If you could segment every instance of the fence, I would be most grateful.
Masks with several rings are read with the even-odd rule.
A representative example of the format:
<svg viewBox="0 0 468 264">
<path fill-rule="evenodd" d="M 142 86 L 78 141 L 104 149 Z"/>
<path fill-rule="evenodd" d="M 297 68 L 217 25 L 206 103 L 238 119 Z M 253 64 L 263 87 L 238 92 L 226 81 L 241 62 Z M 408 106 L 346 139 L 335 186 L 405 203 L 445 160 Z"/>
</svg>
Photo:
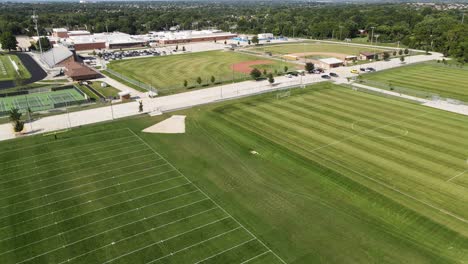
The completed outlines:
<svg viewBox="0 0 468 264">
<path fill-rule="evenodd" d="M 149 91 L 157 92 L 158 90 L 154 87 L 148 84 L 143 83 L 139 81 L 132 79 L 113 70 L 109 68 L 106 68 L 106 71 L 112 75 L 113 75 L 118 78 L 123 80 L 142 89 Z"/>
</svg>

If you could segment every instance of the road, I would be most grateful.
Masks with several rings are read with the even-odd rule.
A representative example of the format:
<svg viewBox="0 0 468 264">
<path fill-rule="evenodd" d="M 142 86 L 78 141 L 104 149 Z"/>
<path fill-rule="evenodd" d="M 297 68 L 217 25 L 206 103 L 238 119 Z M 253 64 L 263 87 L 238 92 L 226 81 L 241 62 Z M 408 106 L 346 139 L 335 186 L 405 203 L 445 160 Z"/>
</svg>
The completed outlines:
<svg viewBox="0 0 468 264">
<path fill-rule="evenodd" d="M 311 84 L 326 81 L 319 76 L 321 75 L 310 74 L 302 77 L 287 78 L 287 76 L 275 77 L 275 85 L 271 85 L 266 81 L 247 81 L 198 90 L 172 95 L 154 98 L 149 98 L 139 94 L 144 106 L 144 113 L 155 112 L 166 112 L 195 106 L 205 104 L 242 97 L 275 90 L 291 86 L 296 86 L 302 84 Z M 111 120 L 117 118 L 142 114 L 138 112 L 138 102 L 132 102 L 121 104 L 110 107 L 105 107 L 64 114 L 47 117 L 36 120 L 25 126 L 29 135 L 65 129 L 78 126 Z M 373 67 L 380 70 L 402 66 L 400 59 L 396 58 L 389 61 L 379 61 L 366 64 L 367 67 Z M 359 66 L 342 67 L 332 70 L 341 77 L 333 79 L 338 83 L 348 83 L 347 77 L 353 76 L 350 70 L 359 68 Z M 434 53 L 431 55 L 417 55 L 407 59 L 407 64 L 422 62 L 441 58 L 443 54 Z M 0 125 L 0 140 L 15 138 L 11 124 Z M 117 86 L 112 81 L 106 80 L 112 85 Z M 121 89 L 126 88 L 122 85 Z"/>
</svg>

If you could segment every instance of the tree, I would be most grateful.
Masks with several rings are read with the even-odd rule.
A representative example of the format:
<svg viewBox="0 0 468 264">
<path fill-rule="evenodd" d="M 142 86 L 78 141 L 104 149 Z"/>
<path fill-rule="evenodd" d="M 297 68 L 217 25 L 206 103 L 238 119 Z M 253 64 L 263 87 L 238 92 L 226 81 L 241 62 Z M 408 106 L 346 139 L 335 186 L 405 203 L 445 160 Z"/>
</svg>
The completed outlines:
<svg viewBox="0 0 468 264">
<path fill-rule="evenodd" d="M 225 39 L 224 44 L 227 45 L 227 41 Z"/>
<path fill-rule="evenodd" d="M 175 50 L 178 51 L 178 45 L 176 45 Z"/>
<path fill-rule="evenodd" d="M 216 79 L 215 79 L 214 75 L 213 77 L 212 75 L 210 80 L 212 84 L 213 83 L 214 84 Z"/>
<path fill-rule="evenodd" d="M 404 63 L 405 59 L 404 55 L 403 57 L 402 55 L 400 58 L 401 63 Z"/>
<path fill-rule="evenodd" d="M 261 77 L 261 73 L 262 74 L 259 69 L 255 68 L 251 70 L 250 75 L 252 78 L 253 79 L 255 80 Z"/>
<path fill-rule="evenodd" d="M 188 86 L 188 81 L 186 80 L 184 80 L 183 85 L 185 88 Z"/>
<path fill-rule="evenodd" d="M 24 127 L 24 122 L 17 120 L 19 121 L 14 122 L 13 127 L 13 128 L 15 132 L 19 132 L 23 131 Z"/>
<path fill-rule="evenodd" d="M 265 75 L 267 75 L 267 70 L 265 69 L 263 69 L 263 75 L 267 76 Z"/>
<path fill-rule="evenodd" d="M 269 85 L 273 85 L 273 84 L 275 81 L 272 73 L 269 73 L 268 76 L 268 82 L 271 84 Z"/>
<path fill-rule="evenodd" d="M 396 56 L 397 55 L 397 51 L 395 49 L 393 52 L 393 56 Z"/>
<path fill-rule="evenodd" d="M 9 118 L 11 122 L 13 122 L 20 121 L 22 114 L 23 113 L 20 113 L 18 108 L 12 108 L 11 110 L 10 108 L 9 114 Z"/>
<path fill-rule="evenodd" d="M 305 70 L 310 73 L 314 70 L 315 67 L 313 63 L 309 62 L 308 61 L 305 65 Z"/>
<path fill-rule="evenodd" d="M 399 56 L 403 55 L 403 50 L 400 49 L 398 52 L 398 55 L 401 55 Z"/>
<path fill-rule="evenodd" d="M 46 37 L 42 37 L 37 41 L 40 42 L 41 46 L 43 51 L 46 51 L 52 48 L 52 44 L 51 46 L 49 39 Z M 40 44 L 36 43 L 36 49 L 39 49 L 39 45 Z"/>
<path fill-rule="evenodd" d="M 287 72 L 289 68 L 287 67 L 289 66 L 284 66 L 284 72 Z"/>
<path fill-rule="evenodd" d="M 186 50 L 185 46 L 183 46 L 182 49 L 183 52 L 187 51 Z"/>
<path fill-rule="evenodd" d="M 17 43 L 15 36 L 10 32 L 6 32 L 8 31 L 4 32 L 0 35 L 0 41 L 3 50 L 8 50 L 8 51 L 16 49 Z"/>
<path fill-rule="evenodd" d="M 202 82 L 202 78 L 201 77 L 197 77 L 196 82 L 200 85 Z"/>
<path fill-rule="evenodd" d="M 409 53 L 409 49 L 407 48 L 405 48 L 404 53 L 406 55 L 410 54 Z"/>
<path fill-rule="evenodd" d="M 388 60 L 390 58 L 390 54 L 388 52 L 384 52 L 383 54 L 383 58 L 384 60 Z"/>
<path fill-rule="evenodd" d="M 259 39 L 258 36 L 253 36 L 251 41 L 253 42 L 251 43 L 258 44 L 259 43 Z"/>
<path fill-rule="evenodd" d="M 251 40 L 248 40 L 248 45 L 251 45 Z"/>
<path fill-rule="evenodd" d="M 139 111 L 140 113 L 143 112 L 143 103 L 140 99 L 139 104 Z"/>
</svg>

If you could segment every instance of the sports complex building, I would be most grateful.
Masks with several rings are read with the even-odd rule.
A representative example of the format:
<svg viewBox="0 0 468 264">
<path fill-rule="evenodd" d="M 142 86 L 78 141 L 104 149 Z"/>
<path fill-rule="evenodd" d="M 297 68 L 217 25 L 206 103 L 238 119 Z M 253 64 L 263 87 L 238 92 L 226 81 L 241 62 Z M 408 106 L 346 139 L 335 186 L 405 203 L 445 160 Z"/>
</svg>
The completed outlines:
<svg viewBox="0 0 468 264">
<path fill-rule="evenodd" d="M 170 31 L 152 32 L 142 35 L 132 35 L 120 32 L 109 32 L 91 34 L 89 31 L 82 30 L 72 31 L 62 28 L 54 28 L 51 34 L 48 38 L 52 44 L 56 44 L 60 43 L 65 46 L 72 48 L 77 51 L 89 50 L 112 49 L 130 48 L 143 47 L 147 45 L 168 45 L 172 44 L 196 42 L 213 41 L 221 41 L 231 39 L 237 37 L 237 33 L 225 32 L 218 30 L 202 30 Z M 33 40 L 37 41 L 37 37 Z"/>
</svg>

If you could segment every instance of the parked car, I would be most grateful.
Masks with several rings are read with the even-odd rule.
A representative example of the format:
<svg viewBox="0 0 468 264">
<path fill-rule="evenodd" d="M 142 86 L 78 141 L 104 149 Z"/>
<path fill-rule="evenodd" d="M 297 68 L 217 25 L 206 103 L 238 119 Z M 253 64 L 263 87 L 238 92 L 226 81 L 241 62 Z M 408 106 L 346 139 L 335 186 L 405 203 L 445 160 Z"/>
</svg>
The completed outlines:
<svg viewBox="0 0 468 264">
<path fill-rule="evenodd" d="M 358 70 L 354 69 L 350 71 L 351 73 L 355 74 L 359 74 Z"/>
<path fill-rule="evenodd" d="M 331 77 L 338 77 L 340 76 L 336 73 L 333 73 L 333 72 L 329 74 Z"/>
<path fill-rule="evenodd" d="M 287 74 L 286 76 L 287 78 L 291 78 L 294 77 L 290 74 Z"/>
<path fill-rule="evenodd" d="M 287 74 L 289 75 L 298 76 L 298 72 L 288 72 Z"/>
<path fill-rule="evenodd" d="M 365 72 L 367 70 L 364 68 L 360 68 L 360 71 Z"/>
<path fill-rule="evenodd" d="M 364 70 L 367 72 L 375 72 L 376 71 L 375 68 L 369 67 L 368 67 Z"/>
<path fill-rule="evenodd" d="M 330 76 L 325 74 L 326 75 L 322 75 L 321 78 L 326 79 L 331 79 L 331 77 Z"/>
</svg>

